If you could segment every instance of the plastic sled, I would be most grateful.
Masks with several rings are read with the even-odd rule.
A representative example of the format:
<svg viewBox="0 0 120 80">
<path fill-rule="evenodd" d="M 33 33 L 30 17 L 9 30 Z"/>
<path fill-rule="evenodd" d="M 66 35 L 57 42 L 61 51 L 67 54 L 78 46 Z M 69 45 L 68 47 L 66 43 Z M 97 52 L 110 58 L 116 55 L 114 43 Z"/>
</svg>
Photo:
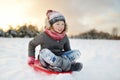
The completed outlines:
<svg viewBox="0 0 120 80">
<path fill-rule="evenodd" d="M 30 65 L 35 71 L 39 72 L 43 72 L 49 74 L 71 74 L 72 72 L 73 71 L 63 72 L 56 72 L 51 70 L 45 69 L 47 68 L 42 67 L 38 60 L 37 61 L 36 59 L 34 64 L 30 64 Z"/>
</svg>

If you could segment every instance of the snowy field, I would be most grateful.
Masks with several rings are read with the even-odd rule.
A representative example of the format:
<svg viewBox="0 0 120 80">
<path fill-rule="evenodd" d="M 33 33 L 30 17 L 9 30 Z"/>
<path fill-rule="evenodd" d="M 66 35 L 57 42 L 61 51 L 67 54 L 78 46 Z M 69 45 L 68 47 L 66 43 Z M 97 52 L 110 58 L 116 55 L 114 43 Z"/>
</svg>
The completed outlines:
<svg viewBox="0 0 120 80">
<path fill-rule="evenodd" d="M 84 67 L 81 72 L 74 72 L 71 74 L 48 75 L 44 73 L 40 73 L 36 72 L 30 67 L 26 64 L 27 62 L 28 46 L 28 42 L 32 39 L 30 38 L 0 38 L 0 80 L 120 80 L 120 40 L 88 40 L 74 39 L 70 39 L 70 41 L 72 49 L 78 49 L 80 50 L 82 54 L 79 60 L 78 61 L 83 63 Z M 37 50 L 36 54 L 38 53 L 38 49 L 40 48 L 39 46 L 35 49 Z"/>
</svg>

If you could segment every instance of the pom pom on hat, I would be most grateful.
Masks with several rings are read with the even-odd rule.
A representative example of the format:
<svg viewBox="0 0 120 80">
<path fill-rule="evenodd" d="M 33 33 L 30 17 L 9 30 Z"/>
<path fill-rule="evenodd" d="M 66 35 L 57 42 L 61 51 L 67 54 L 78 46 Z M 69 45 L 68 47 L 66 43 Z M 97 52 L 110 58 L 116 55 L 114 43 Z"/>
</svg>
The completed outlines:
<svg viewBox="0 0 120 80">
<path fill-rule="evenodd" d="M 50 24 L 51 25 L 53 25 L 55 22 L 60 21 L 64 21 L 65 23 L 65 18 L 62 14 L 57 11 L 52 10 L 48 10 L 46 14 L 47 17 Z"/>
</svg>

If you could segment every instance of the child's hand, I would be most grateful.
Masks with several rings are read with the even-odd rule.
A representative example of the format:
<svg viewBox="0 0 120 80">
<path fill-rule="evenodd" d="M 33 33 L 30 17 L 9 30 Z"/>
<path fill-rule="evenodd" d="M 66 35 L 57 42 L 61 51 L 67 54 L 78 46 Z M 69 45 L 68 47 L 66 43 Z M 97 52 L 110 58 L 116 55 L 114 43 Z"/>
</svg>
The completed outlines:
<svg viewBox="0 0 120 80">
<path fill-rule="evenodd" d="M 29 64 L 34 64 L 35 58 L 34 56 L 30 56 L 32 57 L 28 57 L 28 64 L 31 65 Z"/>
</svg>

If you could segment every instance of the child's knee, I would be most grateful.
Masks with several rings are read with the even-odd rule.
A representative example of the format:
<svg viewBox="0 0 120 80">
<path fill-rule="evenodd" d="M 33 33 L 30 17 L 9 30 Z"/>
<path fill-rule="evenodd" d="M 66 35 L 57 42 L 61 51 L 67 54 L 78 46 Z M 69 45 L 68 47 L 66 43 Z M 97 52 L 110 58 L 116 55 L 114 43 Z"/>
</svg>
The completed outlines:
<svg viewBox="0 0 120 80">
<path fill-rule="evenodd" d="M 66 52 L 62 55 L 65 56 L 66 56 L 71 62 L 77 60 L 79 58 L 81 54 L 79 50 L 73 50 Z"/>
<path fill-rule="evenodd" d="M 49 49 L 45 48 L 41 50 L 40 53 L 41 54 L 51 52 Z"/>
<path fill-rule="evenodd" d="M 51 55 L 52 54 L 53 54 L 49 49 L 45 48 L 46 49 L 42 49 L 39 54 L 40 56 L 44 58 L 45 57 L 47 57 Z"/>
<path fill-rule="evenodd" d="M 60 65 L 62 62 L 62 58 L 57 56 L 52 52 L 48 49 L 44 48 L 46 49 L 42 49 L 40 52 L 40 54 L 41 58 L 49 64 L 53 66 L 60 66 Z"/>
</svg>

